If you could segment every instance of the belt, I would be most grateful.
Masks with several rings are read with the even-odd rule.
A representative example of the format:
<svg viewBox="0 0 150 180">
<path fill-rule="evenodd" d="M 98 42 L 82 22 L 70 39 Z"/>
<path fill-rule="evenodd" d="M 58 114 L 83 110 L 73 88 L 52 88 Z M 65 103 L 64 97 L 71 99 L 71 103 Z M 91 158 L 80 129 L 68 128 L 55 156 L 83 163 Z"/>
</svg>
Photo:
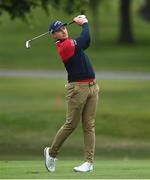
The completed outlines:
<svg viewBox="0 0 150 180">
<path fill-rule="evenodd" d="M 95 81 L 87 82 L 69 82 L 69 84 L 77 84 L 85 86 L 83 85 L 85 85 L 90 87 L 96 85 L 96 81 L 94 80 Z"/>
</svg>

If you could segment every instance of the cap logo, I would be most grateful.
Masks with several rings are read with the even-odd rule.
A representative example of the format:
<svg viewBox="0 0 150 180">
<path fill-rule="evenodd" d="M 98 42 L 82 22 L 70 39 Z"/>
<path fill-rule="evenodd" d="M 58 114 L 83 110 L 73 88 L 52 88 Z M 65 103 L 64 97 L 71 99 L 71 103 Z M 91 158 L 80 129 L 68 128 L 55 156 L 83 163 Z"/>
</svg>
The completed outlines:
<svg viewBox="0 0 150 180">
<path fill-rule="evenodd" d="M 54 26 L 56 26 L 62 23 L 60 21 L 56 21 L 54 24 Z"/>
</svg>

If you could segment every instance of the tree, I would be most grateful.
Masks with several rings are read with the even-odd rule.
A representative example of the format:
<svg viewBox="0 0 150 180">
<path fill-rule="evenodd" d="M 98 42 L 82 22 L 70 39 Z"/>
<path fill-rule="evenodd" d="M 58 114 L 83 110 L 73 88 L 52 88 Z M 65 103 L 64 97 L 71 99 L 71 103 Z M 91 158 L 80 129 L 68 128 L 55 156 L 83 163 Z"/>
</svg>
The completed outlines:
<svg viewBox="0 0 150 180">
<path fill-rule="evenodd" d="M 4 11 L 7 12 L 10 16 L 13 21 L 16 18 L 20 18 L 25 21 L 26 20 L 28 19 L 26 18 L 28 13 L 30 13 L 32 9 L 40 6 L 47 12 L 48 12 L 48 2 L 50 1 L 46 0 L 35 0 L 37 1 L 33 0 L 1 0 L 0 3 L 0 14 L 1 16 Z"/>
<path fill-rule="evenodd" d="M 87 2 L 86 0 L 49 0 L 0 0 L 0 14 L 1 16 L 4 11 L 7 12 L 8 12 L 12 20 L 13 20 L 16 18 L 20 18 L 25 21 L 27 20 L 27 14 L 29 14 L 32 10 L 34 8 L 40 7 L 45 10 L 46 13 L 50 12 L 49 11 L 49 5 L 50 5 L 57 9 L 62 8 L 66 13 L 70 14 L 75 12 L 76 11 L 80 12 L 83 11 L 83 8 Z"/>
<path fill-rule="evenodd" d="M 144 20 L 149 21 L 150 21 L 150 0 L 145 0 L 145 4 L 139 8 L 139 12 L 140 18 L 141 16 Z"/>
<path fill-rule="evenodd" d="M 92 30 L 93 34 L 92 38 L 93 36 L 93 44 L 98 44 L 99 42 L 99 35 L 100 37 L 99 28 L 100 30 L 99 21 L 99 5 L 101 1 L 102 0 L 89 0 L 89 7 L 91 11 L 93 23 Z"/>
<path fill-rule="evenodd" d="M 120 2 L 120 30 L 119 43 L 134 43 L 134 40 L 132 32 L 131 19 L 130 15 L 130 11 L 131 1 L 129 0 L 120 0 L 121 4 Z"/>
</svg>

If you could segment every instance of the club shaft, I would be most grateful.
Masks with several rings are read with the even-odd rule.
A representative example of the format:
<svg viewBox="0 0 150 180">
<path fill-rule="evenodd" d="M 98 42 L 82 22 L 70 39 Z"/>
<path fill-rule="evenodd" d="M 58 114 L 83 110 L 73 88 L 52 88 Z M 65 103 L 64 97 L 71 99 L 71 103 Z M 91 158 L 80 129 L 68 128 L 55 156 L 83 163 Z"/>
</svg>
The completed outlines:
<svg viewBox="0 0 150 180">
<path fill-rule="evenodd" d="M 32 40 L 34 40 L 43 36 L 49 33 L 49 32 L 49 31 L 42 34 L 31 39 Z"/>
</svg>

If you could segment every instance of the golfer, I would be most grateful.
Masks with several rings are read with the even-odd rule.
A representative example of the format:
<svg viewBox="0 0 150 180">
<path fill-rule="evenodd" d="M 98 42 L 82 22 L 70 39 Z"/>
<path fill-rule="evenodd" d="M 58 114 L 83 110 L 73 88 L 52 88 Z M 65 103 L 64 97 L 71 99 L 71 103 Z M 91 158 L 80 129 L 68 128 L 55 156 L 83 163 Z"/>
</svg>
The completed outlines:
<svg viewBox="0 0 150 180">
<path fill-rule="evenodd" d="M 96 110 L 98 99 L 99 87 L 96 81 L 95 77 L 95 73 L 88 57 L 84 51 L 89 47 L 90 43 L 90 36 L 89 31 L 88 22 L 87 18 L 83 15 L 79 15 L 73 19 L 76 24 L 82 26 L 82 31 L 79 37 L 73 39 L 68 37 L 68 33 L 66 28 L 66 24 L 59 21 L 55 21 L 48 27 L 52 37 L 57 40 L 56 41 L 57 50 L 66 69 L 68 76 L 68 82 L 65 87 L 66 89 L 67 111 L 66 116 L 66 121 L 62 127 L 58 131 L 52 142 L 51 146 L 44 149 L 45 161 L 45 165 L 48 171 L 53 172 L 55 171 L 55 161 L 59 151 L 64 142 L 75 129 L 81 120 L 82 122 L 84 138 L 84 144 L 85 158 L 83 164 L 73 168 L 77 172 L 88 172 L 93 170 L 93 164 L 95 148 L 95 118 Z"/>
</svg>

